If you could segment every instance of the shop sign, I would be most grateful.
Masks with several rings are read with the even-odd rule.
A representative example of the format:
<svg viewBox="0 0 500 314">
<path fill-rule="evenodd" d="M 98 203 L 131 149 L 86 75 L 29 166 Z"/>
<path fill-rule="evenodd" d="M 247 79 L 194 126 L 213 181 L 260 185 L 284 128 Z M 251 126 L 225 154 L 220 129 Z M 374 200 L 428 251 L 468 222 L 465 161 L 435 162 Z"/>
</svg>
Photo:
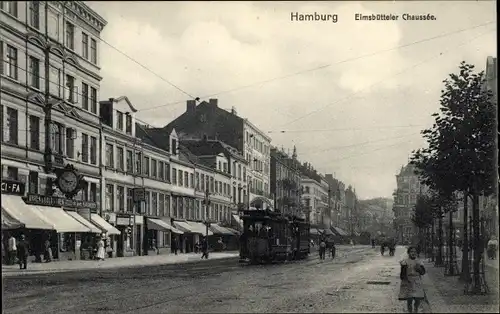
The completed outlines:
<svg viewBox="0 0 500 314">
<path fill-rule="evenodd" d="M 1 193 L 4 194 L 24 195 L 25 191 L 25 183 L 11 180 L 2 180 L 1 185 Z"/>
<path fill-rule="evenodd" d="M 80 208 L 97 209 L 97 202 L 92 202 L 80 200 L 75 200 L 58 197 L 33 194 L 28 194 L 24 199 L 27 204 L 39 205 L 43 206 L 62 207 Z"/>
</svg>

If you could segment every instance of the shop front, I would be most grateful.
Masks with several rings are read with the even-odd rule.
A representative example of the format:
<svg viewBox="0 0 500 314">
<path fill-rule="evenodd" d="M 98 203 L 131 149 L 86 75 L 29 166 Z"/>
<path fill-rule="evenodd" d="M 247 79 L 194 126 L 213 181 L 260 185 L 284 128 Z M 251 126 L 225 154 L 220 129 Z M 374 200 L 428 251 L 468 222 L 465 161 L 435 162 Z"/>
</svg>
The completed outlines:
<svg viewBox="0 0 500 314">
<path fill-rule="evenodd" d="M 117 256 L 122 257 L 128 257 L 136 255 L 141 255 L 142 241 L 142 225 L 143 216 L 136 215 L 134 220 L 134 215 L 130 214 L 116 214 L 115 223 L 116 228 L 119 233 L 117 236 Z M 135 222 L 137 233 L 135 244 L 133 238 L 133 228 Z"/>
<path fill-rule="evenodd" d="M 171 241 L 172 235 L 183 235 L 184 232 L 172 226 L 169 222 L 165 221 L 167 219 L 150 218 L 146 218 L 146 231 L 148 242 L 148 254 L 162 254 L 167 253 L 171 251 Z"/>
<path fill-rule="evenodd" d="M 209 237 L 209 242 L 210 246 L 214 248 L 215 251 L 232 250 L 237 250 L 239 247 L 239 234 L 236 230 L 225 227 L 213 222 L 210 226 L 210 231 L 212 231 L 215 237 Z"/>
<path fill-rule="evenodd" d="M 33 241 L 31 244 L 32 248 L 36 248 L 36 260 L 40 261 L 40 254 L 44 254 L 49 247 L 52 252 L 53 258 L 59 260 L 76 260 L 90 258 L 85 252 L 85 247 L 89 241 L 95 249 L 97 236 L 103 232 L 89 219 L 79 214 L 76 210 L 84 208 L 97 208 L 97 203 L 42 195 L 29 194 L 24 198 L 24 202 L 29 206 L 35 209 L 37 214 L 45 221 L 53 227 L 50 232 L 42 232 L 32 231 Z M 72 209 L 67 211 L 64 208 Z"/>
<path fill-rule="evenodd" d="M 176 235 L 178 242 L 180 246 L 179 248 L 182 253 L 187 253 L 194 252 L 195 244 L 199 243 L 200 237 L 204 232 L 195 226 L 194 226 L 185 220 L 174 220 L 173 224 L 175 228 L 180 230 L 184 233 L 181 235 Z"/>
</svg>

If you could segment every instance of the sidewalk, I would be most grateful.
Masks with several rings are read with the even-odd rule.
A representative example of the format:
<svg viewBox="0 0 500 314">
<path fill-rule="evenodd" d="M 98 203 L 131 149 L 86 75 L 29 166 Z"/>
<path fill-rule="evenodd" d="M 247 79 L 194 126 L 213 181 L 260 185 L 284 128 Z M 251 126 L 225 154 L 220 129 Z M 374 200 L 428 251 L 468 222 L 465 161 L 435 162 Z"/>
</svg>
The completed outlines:
<svg viewBox="0 0 500 314">
<path fill-rule="evenodd" d="M 427 259 L 422 259 L 426 268 L 427 272 L 422 278 L 424 287 L 429 301 L 432 313 L 497 313 L 499 304 L 498 299 L 499 284 L 498 279 L 498 262 L 496 267 L 486 267 L 486 280 L 490 291 L 490 295 L 464 295 L 464 284 L 458 280 L 459 276 L 444 276 L 444 267 L 434 267 L 433 263 L 427 262 Z"/>
<path fill-rule="evenodd" d="M 126 257 L 110 258 L 103 261 L 86 260 L 64 261 L 57 261 L 49 263 L 30 263 L 27 270 L 20 270 L 18 265 L 2 265 L 2 277 L 32 274 L 37 274 L 61 272 L 95 269 L 103 269 L 124 268 L 138 266 L 146 266 L 176 264 L 187 263 L 200 261 L 201 254 L 188 253 L 176 255 L 170 254 Z M 234 258 L 239 256 L 238 252 L 231 251 L 229 252 L 214 252 L 210 253 L 209 260 Z"/>
</svg>

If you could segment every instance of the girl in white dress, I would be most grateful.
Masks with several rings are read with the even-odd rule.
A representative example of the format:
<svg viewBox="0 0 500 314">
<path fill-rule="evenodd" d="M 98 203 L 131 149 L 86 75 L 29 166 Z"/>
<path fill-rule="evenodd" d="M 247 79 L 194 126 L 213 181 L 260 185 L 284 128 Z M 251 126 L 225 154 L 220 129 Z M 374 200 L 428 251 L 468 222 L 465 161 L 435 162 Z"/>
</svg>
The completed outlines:
<svg viewBox="0 0 500 314">
<path fill-rule="evenodd" d="M 417 313 L 420 303 L 425 297 L 424 291 L 422 285 L 421 276 L 425 274 L 425 269 L 422 263 L 417 258 L 417 251 L 415 246 L 409 246 L 407 252 L 409 257 L 400 262 L 401 268 L 400 278 L 401 282 L 399 296 L 398 295 L 399 300 L 407 300 L 408 313 Z"/>
<path fill-rule="evenodd" d="M 104 242 L 102 238 L 101 236 L 97 244 L 98 248 L 97 253 L 97 259 L 100 260 L 104 260 L 105 258 L 105 253 Z"/>
</svg>

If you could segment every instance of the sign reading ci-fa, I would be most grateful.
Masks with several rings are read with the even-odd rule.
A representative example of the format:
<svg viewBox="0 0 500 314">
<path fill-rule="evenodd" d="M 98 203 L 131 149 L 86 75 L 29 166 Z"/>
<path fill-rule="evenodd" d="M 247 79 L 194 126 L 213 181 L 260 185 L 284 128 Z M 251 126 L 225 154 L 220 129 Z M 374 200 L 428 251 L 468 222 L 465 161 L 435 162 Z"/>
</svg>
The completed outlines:
<svg viewBox="0 0 500 314">
<path fill-rule="evenodd" d="M 11 194 L 24 195 L 25 189 L 25 184 L 21 182 L 11 181 L 9 180 L 5 180 L 1 182 L 1 191 L 2 193 Z"/>
</svg>

